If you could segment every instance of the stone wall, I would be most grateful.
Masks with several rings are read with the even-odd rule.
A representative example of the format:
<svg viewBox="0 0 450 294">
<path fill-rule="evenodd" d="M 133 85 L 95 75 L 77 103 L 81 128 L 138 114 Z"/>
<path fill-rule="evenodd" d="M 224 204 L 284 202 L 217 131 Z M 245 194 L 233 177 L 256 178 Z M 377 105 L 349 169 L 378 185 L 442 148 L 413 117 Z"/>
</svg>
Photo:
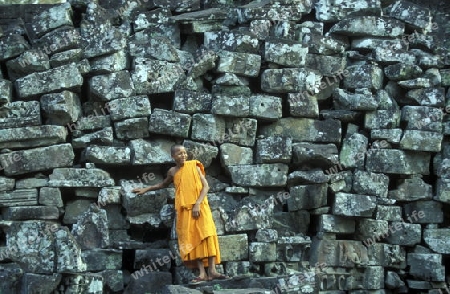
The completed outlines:
<svg viewBox="0 0 450 294">
<path fill-rule="evenodd" d="M 241 1 L 189 0 L 177 1 L 161 0 L 105 1 L 72 0 L 63 4 L 0 6 L 0 162 L 1 166 L 0 187 L 0 251 L 1 293 L 220 293 L 221 288 L 253 288 L 239 293 L 443 293 L 446 288 L 446 271 L 450 249 L 449 209 L 450 199 L 450 111 L 449 6 L 444 2 L 358 0 L 340 1 L 323 0 Z M 218 268 L 235 279 L 228 283 L 214 282 L 195 290 L 182 287 L 195 275 L 180 262 L 174 227 L 174 187 L 135 196 L 131 189 L 161 182 L 171 165 L 170 146 L 176 142 L 185 145 L 191 156 L 205 164 L 210 190 L 208 196 L 219 235 L 223 263 Z"/>
</svg>

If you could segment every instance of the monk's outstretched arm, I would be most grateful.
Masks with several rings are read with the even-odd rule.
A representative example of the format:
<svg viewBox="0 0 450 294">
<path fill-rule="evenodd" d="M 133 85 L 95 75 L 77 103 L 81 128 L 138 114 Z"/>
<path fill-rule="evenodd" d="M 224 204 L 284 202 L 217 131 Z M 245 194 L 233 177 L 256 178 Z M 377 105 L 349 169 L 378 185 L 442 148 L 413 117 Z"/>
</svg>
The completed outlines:
<svg viewBox="0 0 450 294">
<path fill-rule="evenodd" d="M 142 188 L 136 188 L 131 191 L 135 193 L 138 195 L 144 194 L 145 193 L 149 191 L 157 190 L 168 187 L 173 180 L 172 170 L 170 169 L 168 172 L 167 177 L 161 182 L 154 185 Z"/>
<path fill-rule="evenodd" d="M 196 167 L 199 174 L 202 185 L 202 189 L 200 192 L 200 194 L 193 208 L 193 215 L 195 218 L 199 217 L 200 211 L 200 204 L 203 200 L 207 194 L 207 193 L 209 190 L 209 185 L 205 177 L 202 173 L 199 167 Z"/>
</svg>

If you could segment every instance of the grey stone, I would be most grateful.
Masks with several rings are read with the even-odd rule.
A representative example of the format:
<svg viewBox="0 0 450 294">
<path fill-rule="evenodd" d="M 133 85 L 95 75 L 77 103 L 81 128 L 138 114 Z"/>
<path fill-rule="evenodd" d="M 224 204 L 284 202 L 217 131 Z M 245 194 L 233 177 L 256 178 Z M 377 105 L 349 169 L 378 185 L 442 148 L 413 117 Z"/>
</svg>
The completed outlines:
<svg viewBox="0 0 450 294">
<path fill-rule="evenodd" d="M 98 194 L 98 203 L 102 206 L 104 206 L 110 204 L 121 204 L 121 187 L 117 186 L 115 187 L 103 187 Z"/>
<path fill-rule="evenodd" d="M 315 95 L 310 95 L 306 90 L 302 93 L 288 93 L 288 99 L 290 115 L 295 117 L 312 118 L 319 118 L 319 109 L 318 100 Z"/>
<path fill-rule="evenodd" d="M 89 60 L 90 68 L 90 73 L 99 74 L 105 74 L 114 72 L 118 72 L 124 70 L 129 67 L 129 62 L 125 50 L 120 50 L 108 55 L 95 57 Z"/>
<path fill-rule="evenodd" d="M 415 89 L 409 90 L 406 94 L 406 98 L 411 99 L 414 103 L 414 104 L 418 103 L 422 106 L 436 107 L 440 107 L 444 106 L 445 100 L 445 93 L 444 88 L 426 88 L 422 89 Z"/>
<path fill-rule="evenodd" d="M 288 185 L 290 186 L 302 184 L 317 184 L 326 183 L 329 181 L 329 177 L 321 170 L 309 170 L 307 171 L 294 171 L 288 175 Z"/>
<path fill-rule="evenodd" d="M 347 75 L 344 75 L 344 87 L 348 89 L 366 88 L 374 90 L 382 89 L 384 75 L 382 69 L 376 65 L 366 64 L 368 65 L 351 65 L 346 68 Z"/>
<path fill-rule="evenodd" d="M 418 201 L 414 202 L 405 204 L 404 209 L 404 213 L 406 214 L 406 218 L 409 222 L 416 223 L 424 224 L 431 223 L 442 223 L 444 219 L 443 210 L 442 204 L 438 202 L 434 201 Z"/>
<path fill-rule="evenodd" d="M 288 6 L 290 5 L 278 5 L 270 4 L 267 2 L 253 2 L 246 5 L 240 6 L 238 9 L 238 19 L 239 23 L 245 23 L 252 20 L 256 19 L 283 20 L 289 20 L 298 21 L 305 15 L 311 12 L 312 7 L 312 3 L 309 1 L 301 2 L 297 2 L 296 5 Z"/>
<path fill-rule="evenodd" d="M 10 191 L 14 189 L 16 182 L 16 180 L 15 179 L 1 176 L 0 179 L 0 191 Z"/>
<path fill-rule="evenodd" d="M 340 267 L 351 268 L 357 266 L 366 266 L 369 262 L 367 249 L 360 241 L 346 240 L 332 240 L 322 239 L 324 240 L 313 239 L 311 245 L 311 251 L 312 253 L 309 259 L 310 264 L 325 263 L 329 267 Z"/>
<path fill-rule="evenodd" d="M 450 253 L 450 247 L 448 243 L 448 237 L 450 234 L 450 230 L 445 228 L 435 229 L 429 229 L 425 228 L 423 232 L 423 238 L 426 245 L 432 250 L 437 253 L 444 254 L 448 254 L 449 251 Z"/>
<path fill-rule="evenodd" d="M 257 140 L 256 157 L 256 163 L 285 163 L 289 164 L 291 162 L 292 152 L 292 140 L 288 137 L 275 136 Z"/>
<path fill-rule="evenodd" d="M 173 106 L 173 110 L 181 113 L 185 113 L 192 114 L 200 112 L 209 112 L 211 109 L 212 95 L 208 93 L 203 93 L 185 90 L 176 90 L 175 92 Z"/>
<path fill-rule="evenodd" d="M 417 65 L 413 64 L 401 63 L 402 62 L 386 66 L 384 69 L 385 76 L 391 80 L 396 81 L 405 80 L 418 77 L 423 72 L 421 68 Z"/>
<path fill-rule="evenodd" d="M 324 36 L 320 34 L 305 33 L 303 37 L 303 43 L 309 45 L 309 54 L 319 54 L 328 55 L 341 54 L 345 52 L 348 46 L 347 42 L 344 42 L 338 38 L 334 36 Z"/>
<path fill-rule="evenodd" d="M 406 122 L 406 130 L 416 130 L 438 132 L 442 132 L 442 122 L 444 114 L 443 114 L 442 110 L 437 108 L 424 106 L 404 106 L 402 109 L 402 115 L 401 119 Z"/>
<path fill-rule="evenodd" d="M 171 158 L 170 149 L 174 142 L 164 139 L 156 139 L 148 141 L 141 139 L 138 139 L 129 141 L 129 147 L 134 155 L 131 160 L 132 165 L 157 164 L 173 163 L 173 159 Z"/>
<path fill-rule="evenodd" d="M 421 239 L 421 224 L 416 224 L 401 222 L 392 222 L 390 226 L 392 228 L 390 229 L 391 233 L 386 237 L 387 243 L 405 246 L 413 246 L 420 243 Z M 396 230 L 392 230 L 393 227 Z"/>
<path fill-rule="evenodd" d="M 434 86 L 429 78 L 427 78 L 419 77 L 419 78 L 402 81 L 399 81 L 398 84 L 399 85 L 403 88 L 408 89 L 425 88 Z"/>
<path fill-rule="evenodd" d="M 389 182 L 389 178 L 387 175 L 357 170 L 353 173 L 353 189 L 356 193 L 361 194 L 377 196 L 382 197 L 387 197 L 388 193 Z"/>
<path fill-rule="evenodd" d="M 292 212 L 275 212 L 272 217 L 273 217 L 273 223 L 272 228 L 278 231 L 279 236 L 289 236 L 293 234 L 291 233 L 297 234 L 306 235 L 309 229 L 310 221 L 310 215 L 307 211 L 303 210 Z"/>
<path fill-rule="evenodd" d="M 261 89 L 266 92 L 271 93 L 278 93 L 299 92 L 308 91 L 312 93 L 316 92 L 320 86 L 322 75 L 317 72 L 303 68 L 285 68 L 281 69 L 267 69 L 262 72 L 261 77 Z"/>
<path fill-rule="evenodd" d="M 302 141 L 330 143 L 339 143 L 341 139 L 341 125 L 340 121 L 334 120 L 317 120 L 305 118 L 294 118 L 288 117 L 279 119 L 278 121 L 269 125 L 262 126 L 259 130 L 260 134 L 267 137 L 275 135 L 290 136 L 294 142 Z"/>
<path fill-rule="evenodd" d="M 362 89 L 356 89 L 354 93 L 341 89 L 336 89 L 333 93 L 333 103 L 335 109 L 352 110 L 367 110 L 369 111 L 377 109 L 379 103 L 376 96 L 371 94 L 373 93 L 368 89 L 364 88 Z"/>
<path fill-rule="evenodd" d="M 430 171 L 429 170 L 430 154 L 426 154 L 417 152 L 406 151 L 390 149 L 377 149 L 367 155 L 366 170 L 370 172 L 378 172 L 392 174 L 419 174 L 428 175 Z"/>
<path fill-rule="evenodd" d="M 369 150 L 367 150 L 368 142 L 368 138 L 361 134 L 356 133 L 345 139 L 344 139 L 342 147 L 339 155 L 340 161 L 345 167 L 355 167 L 361 170 L 364 166 L 364 161 L 366 153 L 369 153 Z"/>
<path fill-rule="evenodd" d="M 34 220 L 38 219 L 47 220 L 59 220 L 59 209 L 55 206 L 15 206 L 13 207 L 9 207 L 2 210 L 3 219 L 8 220 L 18 221 L 25 220 Z"/>
<path fill-rule="evenodd" d="M 78 243 L 82 250 L 86 250 L 100 248 L 105 248 L 110 245 L 107 216 L 105 210 L 100 209 L 96 206 L 91 204 L 87 210 L 83 213 L 77 216 L 76 224 L 74 222 L 72 229 L 72 233 L 77 243 Z"/>
<path fill-rule="evenodd" d="M 277 247 L 275 243 L 253 242 L 252 241 L 249 245 L 249 260 L 252 262 L 260 262 L 275 261 L 276 259 L 276 247 Z"/>
<path fill-rule="evenodd" d="M 76 130 L 81 131 L 92 131 L 99 130 L 110 127 L 111 126 L 111 122 L 110 115 L 98 115 L 96 111 L 94 111 L 95 114 L 90 115 L 86 117 L 81 117 L 76 123 L 68 124 L 67 125 L 68 129 L 72 132 Z"/>
<path fill-rule="evenodd" d="M 83 79 L 75 63 L 59 67 L 42 72 L 33 73 L 24 77 L 20 78 L 15 81 L 15 87 L 19 98 L 30 98 L 42 94 L 64 90 L 73 90 L 78 92 L 83 82 Z M 60 82 L 64 80 L 64 83 Z"/>
<path fill-rule="evenodd" d="M 317 230 L 321 232 L 328 233 L 346 234 L 350 234 L 355 232 L 355 220 L 354 220 L 340 216 L 329 214 L 323 214 L 319 216 L 319 221 L 317 226 Z"/>
<path fill-rule="evenodd" d="M 442 264 L 442 255 L 438 254 L 425 254 L 407 253 L 407 263 L 410 267 L 409 273 L 414 277 L 420 279 L 432 281 L 445 281 L 445 268 Z"/>
<path fill-rule="evenodd" d="M 397 221 L 397 222 L 402 220 L 402 211 L 400 206 L 391 206 L 377 205 L 376 215 L 376 219 L 379 220 L 393 221 Z"/>
<path fill-rule="evenodd" d="M 8 76 L 11 81 L 14 81 L 19 78 L 25 76 L 34 72 L 38 72 L 45 71 L 50 69 L 50 64 L 48 55 L 43 52 L 43 51 L 35 49 L 31 49 L 24 52 L 19 56 L 6 62 L 7 72 L 8 70 Z"/>
<path fill-rule="evenodd" d="M 430 10 L 423 6 L 414 4 L 410 2 L 404 1 L 397 1 L 388 7 L 388 12 L 389 16 L 393 17 L 402 21 L 406 23 L 414 28 L 429 29 L 430 24 L 429 13 L 430 15 Z"/>
<path fill-rule="evenodd" d="M 85 262 L 83 261 L 81 252 L 81 248 L 74 236 L 70 233 L 66 227 L 59 227 L 61 228 L 54 233 L 55 237 L 56 257 L 56 272 L 61 273 L 77 273 L 86 271 L 87 267 Z"/>
<path fill-rule="evenodd" d="M 251 117 L 267 121 L 272 121 L 280 119 L 282 116 L 282 100 L 278 97 L 266 95 L 257 95 L 259 94 L 250 96 L 250 100 L 249 107 Z"/>
<path fill-rule="evenodd" d="M 194 62 L 188 63 L 188 76 L 194 79 L 204 75 L 205 74 L 210 70 L 214 69 L 216 66 L 217 59 L 219 58 L 217 51 L 209 50 L 205 50 L 207 51 L 200 51 L 200 55 Z M 229 69 L 232 69 L 233 65 L 234 64 L 229 64 Z M 231 56 L 230 61 L 233 61 L 233 58 Z"/>
<path fill-rule="evenodd" d="M 249 249 L 248 238 L 247 234 L 236 234 L 233 235 L 218 236 L 219 241 L 219 245 L 221 249 L 221 257 L 222 261 L 239 261 L 248 259 L 249 255 Z"/>
<path fill-rule="evenodd" d="M 134 62 L 134 70 L 131 74 L 131 79 L 134 85 L 136 94 L 144 94 L 163 93 L 172 92 L 177 89 L 179 83 L 180 83 L 186 78 L 183 70 L 179 64 L 171 63 L 164 61 L 153 60 L 141 58 L 136 58 Z"/>
<path fill-rule="evenodd" d="M 105 270 L 100 272 L 103 278 L 103 281 L 104 285 L 113 291 L 123 291 L 124 288 L 123 275 L 124 274 L 122 270 Z"/>
<path fill-rule="evenodd" d="M 66 128 L 60 126 L 44 125 L 42 126 L 36 126 L 16 128 L 0 130 L 0 148 L 7 148 L 11 149 L 28 148 L 46 146 L 66 142 L 67 132 Z"/>
<path fill-rule="evenodd" d="M 175 112 L 156 108 L 151 115 L 150 119 L 149 128 L 149 132 L 153 133 L 170 135 L 180 137 L 187 138 L 190 126 L 191 121 L 192 119 L 190 115 Z"/>
<path fill-rule="evenodd" d="M 400 125 L 400 110 L 378 110 L 374 111 L 365 113 L 364 123 L 364 127 L 371 130 L 374 129 L 387 129 L 398 128 Z"/>
<path fill-rule="evenodd" d="M 24 37 L 18 34 L 13 34 L 8 36 L 4 37 L 0 43 L 0 53 L 1 51 L 0 57 L 0 61 L 4 61 L 13 57 L 17 57 L 18 56 L 27 50 L 31 48 L 30 47 L 29 43 L 24 39 Z"/>
<path fill-rule="evenodd" d="M 32 178 L 28 178 L 20 179 L 16 181 L 16 189 L 24 189 L 37 188 L 44 187 L 48 186 L 48 177 L 42 174 L 43 173 L 38 173 Z"/>
<path fill-rule="evenodd" d="M 333 22 L 338 21 L 346 17 L 351 15 L 356 12 L 363 13 L 367 13 L 378 12 L 381 10 L 381 6 L 380 2 L 376 1 L 366 0 L 362 1 L 358 0 L 353 0 L 340 3 L 340 5 L 330 5 L 330 2 L 326 0 L 320 0 L 315 3 L 315 15 L 317 20 L 325 22 Z"/>
<path fill-rule="evenodd" d="M 167 200 L 170 198 L 169 194 L 173 192 L 173 188 L 164 189 L 156 191 L 150 191 L 141 195 L 138 195 L 130 191 L 135 188 L 141 188 L 146 185 L 138 184 L 129 181 L 121 180 L 122 204 L 127 212 L 127 216 L 138 216 L 147 213 L 159 213 L 163 206 L 167 204 Z"/>
<path fill-rule="evenodd" d="M 211 113 L 218 115 L 224 116 L 239 117 L 245 117 L 249 115 L 249 105 L 250 97 L 241 96 L 237 97 L 218 96 L 214 96 L 212 100 L 212 104 Z"/>
<path fill-rule="evenodd" d="M 81 38 L 78 30 L 71 26 L 64 26 L 53 30 L 47 33 L 40 38 L 35 40 L 33 47 L 39 49 L 43 51 L 50 56 L 51 55 L 60 52 L 81 47 Z"/>
<path fill-rule="evenodd" d="M 141 269 L 131 274 L 131 275 L 137 278 L 130 279 L 130 282 L 125 289 L 123 293 L 125 294 L 146 293 L 144 292 L 157 293 L 162 293 L 163 289 L 168 285 L 172 285 L 172 277 L 171 273 L 167 272 L 154 272 L 144 273 L 142 268 Z M 140 290 L 144 288 L 146 290 Z"/>
<path fill-rule="evenodd" d="M 42 95 L 40 99 L 42 109 L 46 118 L 46 124 L 60 125 L 64 125 L 76 121 L 80 118 L 82 114 L 81 103 L 79 98 L 77 94 L 68 91 L 64 91 L 60 93 L 48 94 Z"/>
<path fill-rule="evenodd" d="M 82 250 L 82 256 L 86 263 L 87 268 L 85 269 L 88 271 L 113 270 L 117 270 L 122 268 L 122 251 L 113 249 L 93 249 L 89 250 Z"/>
<path fill-rule="evenodd" d="M 186 149 L 188 153 L 192 155 L 192 159 L 196 159 L 200 161 L 204 166 L 205 167 L 209 167 L 211 164 L 212 160 L 216 158 L 218 154 L 218 150 L 219 151 L 217 147 L 188 140 L 184 140 L 183 145 Z"/>
<path fill-rule="evenodd" d="M 383 48 L 376 48 L 374 51 L 374 60 L 380 63 L 389 63 L 402 62 L 406 64 L 415 64 L 416 62 L 416 56 L 412 53 L 406 50 L 399 49 Z"/>
<path fill-rule="evenodd" d="M 388 142 L 389 143 L 393 143 L 398 144 L 400 141 L 402 133 L 402 129 L 372 129 L 370 135 L 371 138 L 375 140 L 383 140 Z"/>
<path fill-rule="evenodd" d="M 38 193 L 37 189 L 18 189 L 11 191 L 4 191 L 0 192 L 0 207 L 20 206 L 29 205 L 37 205 L 38 201 Z"/>
<path fill-rule="evenodd" d="M 406 150 L 438 152 L 441 150 L 441 143 L 443 139 L 443 134 L 435 132 L 422 131 L 416 130 L 405 130 L 403 134 L 402 138 L 400 142 L 400 148 Z"/>
<path fill-rule="evenodd" d="M 111 145 L 113 141 L 113 128 L 111 127 L 106 127 L 106 128 L 87 134 L 80 134 L 79 137 L 76 137 L 72 139 L 72 144 L 73 148 L 77 149 L 78 148 L 83 148 L 87 147 L 91 144 L 98 144 Z"/>
<path fill-rule="evenodd" d="M 108 102 L 108 110 L 110 110 L 110 117 L 112 121 L 116 121 L 130 118 L 141 117 L 148 117 L 151 113 L 151 109 L 150 102 L 147 96 L 141 95 L 143 96 L 136 96 L 124 98 L 116 99 Z"/>
<path fill-rule="evenodd" d="M 144 117 L 140 118 L 133 118 L 127 119 L 120 121 L 114 123 L 114 129 L 116 136 L 119 140 L 129 140 L 148 137 L 149 135 L 149 119 Z"/>
<path fill-rule="evenodd" d="M 385 18 L 378 16 L 358 16 L 354 17 L 350 17 L 342 20 L 336 24 L 330 29 L 330 33 L 333 33 L 351 36 L 365 36 L 363 35 L 386 37 L 396 37 L 400 36 L 404 33 L 405 29 L 404 23 L 398 20 L 390 18 Z"/>
<path fill-rule="evenodd" d="M 330 143 L 328 144 L 319 144 L 303 142 L 298 143 L 292 143 L 293 163 L 302 166 L 306 165 L 307 166 L 325 168 L 331 165 L 335 165 L 339 163 L 338 156 L 338 150 L 336 145 Z M 326 174 L 329 174 L 329 171 L 325 171 Z"/>
<path fill-rule="evenodd" d="M 256 238 L 257 242 L 263 242 L 267 243 L 272 242 L 276 242 L 278 239 L 278 233 L 276 230 L 270 229 L 266 229 L 262 228 L 264 229 L 259 229 L 256 233 Z"/>
<path fill-rule="evenodd" d="M 78 67 L 79 66 L 83 63 L 82 61 L 83 57 L 83 50 L 81 49 L 73 49 L 65 51 L 57 53 L 56 53 L 51 57 L 49 61 L 52 68 L 58 67 L 67 64 L 74 63 L 78 63 Z M 89 72 L 90 68 L 89 63 L 86 59 L 85 61 L 88 68 L 87 72 Z M 83 70 L 79 67 L 80 72 L 83 76 Z"/>
<path fill-rule="evenodd" d="M 30 273 L 25 273 L 23 277 L 23 283 L 22 285 L 26 293 L 41 292 L 50 293 L 56 290 L 62 279 L 62 275 L 54 273 L 51 275 L 38 274 Z M 8 279 L 12 279 L 9 276 Z"/>
<path fill-rule="evenodd" d="M 324 89 L 327 85 L 331 85 L 330 79 L 328 77 L 333 77 L 334 82 L 341 76 L 345 69 L 347 65 L 347 59 L 343 57 L 332 56 L 328 56 L 320 54 L 310 54 L 312 53 L 306 55 L 306 67 L 312 69 L 317 70 L 322 75 L 328 78 L 321 83 L 320 89 Z"/>
<path fill-rule="evenodd" d="M 275 186 L 273 187 L 285 186 L 287 178 L 288 166 L 284 164 L 280 164 L 268 164 L 250 165 L 230 166 L 229 169 L 233 183 L 243 186 L 264 187 Z"/>
<path fill-rule="evenodd" d="M 128 45 L 129 47 L 130 56 L 134 57 L 138 57 L 149 58 L 164 61 L 173 62 L 175 63 L 180 61 L 180 58 L 177 52 L 176 48 L 169 39 L 169 38 L 161 36 L 156 36 L 147 40 L 130 40 Z"/>
<path fill-rule="evenodd" d="M 348 216 L 356 216 L 371 217 L 376 207 L 376 196 L 371 196 L 356 194 L 352 194 L 340 192 L 336 193 L 335 200 L 333 204 L 333 214 L 337 215 Z"/>
<path fill-rule="evenodd" d="M 120 98 L 126 97 L 130 97 L 136 94 L 136 90 L 132 80 L 131 81 L 130 73 L 126 70 L 121 71 L 108 74 L 95 76 L 91 78 L 89 85 L 90 93 L 102 101 L 109 101 Z"/>
<path fill-rule="evenodd" d="M 83 159 L 88 162 L 103 164 L 110 164 L 121 165 L 130 164 L 131 160 L 131 151 L 129 147 L 120 147 L 102 146 L 92 145 L 85 148 L 83 155 Z"/>
<path fill-rule="evenodd" d="M 306 63 L 306 58 L 308 51 L 308 47 L 304 45 L 299 42 L 295 42 L 281 39 L 266 39 L 264 49 L 264 60 L 278 64 L 283 66 L 292 67 L 304 67 Z"/>
<path fill-rule="evenodd" d="M 358 50 L 374 50 L 377 48 L 388 48 L 392 50 L 403 49 L 407 49 L 407 47 L 402 40 L 398 39 L 388 39 L 380 37 L 356 37 L 352 38 L 351 45 L 351 49 Z M 416 65 L 396 63 L 392 65 L 387 65 L 385 68 L 385 74 L 387 68 L 391 68 L 393 67 L 398 68 L 401 66 L 409 66 L 409 67 L 413 66 L 417 67 Z"/>
<path fill-rule="evenodd" d="M 151 27 L 151 25 L 158 23 L 164 23 L 168 22 L 170 16 L 172 16 L 171 10 L 168 8 L 159 8 L 154 10 L 142 12 L 137 15 L 136 16 L 133 22 L 135 31 L 140 31 L 146 28 Z"/>
<path fill-rule="evenodd" d="M 147 249 L 143 250 L 136 250 L 134 262 L 134 269 L 144 268 L 149 270 L 150 272 L 155 271 L 169 271 L 171 268 L 171 260 L 175 258 L 178 253 L 179 252 L 175 253 L 170 250 L 164 249 Z"/>
<path fill-rule="evenodd" d="M 293 211 L 305 209 L 312 209 L 321 207 L 327 205 L 327 192 L 328 184 L 317 184 L 315 185 L 301 185 L 290 187 L 289 190 L 290 196 L 287 201 L 289 211 Z"/>
<path fill-rule="evenodd" d="M 6 80 L 0 78 L 0 104 L 3 104 L 11 102 L 12 98 L 12 84 L 10 81 Z"/>
<path fill-rule="evenodd" d="M 259 75 L 261 64 L 261 55 L 243 53 L 233 52 L 223 50 L 218 53 L 219 58 L 219 62 L 216 69 L 217 72 L 223 72 L 234 73 L 238 75 L 246 76 L 251 77 L 255 77 Z"/>
<path fill-rule="evenodd" d="M 257 120 L 250 118 L 229 118 L 225 120 L 225 130 L 219 138 L 219 143 L 225 142 L 234 143 L 239 145 L 248 146 L 253 146 L 255 143 L 257 128 Z"/>
<path fill-rule="evenodd" d="M 365 218 L 365 219 L 358 220 L 356 227 L 356 237 L 361 240 L 365 240 L 368 238 L 372 238 L 376 237 L 377 241 L 380 241 L 380 239 L 384 239 L 384 237 L 389 235 L 389 229 L 387 220 L 377 220 L 369 219 Z"/>
<path fill-rule="evenodd" d="M 161 293 L 164 294 L 202 294 L 202 292 L 198 290 L 194 289 L 190 289 L 185 287 L 181 285 L 166 285 L 163 289 Z"/>
<path fill-rule="evenodd" d="M 32 126 L 41 125 L 40 103 L 37 101 L 18 101 L 14 102 L 8 103 L 0 107 L 0 129 L 13 128 L 26 126 L 30 127 Z"/>
<path fill-rule="evenodd" d="M 259 52 L 260 43 L 256 37 L 252 34 L 248 32 L 232 31 L 220 31 L 216 32 L 204 32 L 204 45 L 208 48 L 217 51 L 221 49 L 233 52 L 243 52 L 253 54 L 258 54 Z"/>
<path fill-rule="evenodd" d="M 61 192 L 59 188 L 46 187 L 42 187 L 39 191 L 39 204 L 41 205 L 50 206 L 54 206 L 60 208 L 64 206 L 61 195 Z"/>
<path fill-rule="evenodd" d="M 105 187 L 114 185 L 114 179 L 112 179 L 109 173 L 101 169 L 95 168 L 55 168 L 52 173 L 49 177 L 49 186 L 52 187 Z"/>
<path fill-rule="evenodd" d="M 90 25 L 86 17 L 82 22 L 81 27 L 81 35 L 86 45 L 84 48 L 86 58 L 91 58 L 95 57 L 110 54 L 122 50 L 126 48 L 127 42 L 127 37 L 120 29 L 115 27 L 111 25 L 109 21 L 104 23 L 102 26 L 98 26 L 97 20 L 94 20 Z M 92 9 L 92 11 L 98 10 L 100 9 Z"/>
<path fill-rule="evenodd" d="M 55 145 L 48 147 L 43 147 L 25 150 L 23 151 L 16 151 L 4 154 L 0 154 L 0 162 L 4 169 L 5 175 L 16 175 L 40 171 L 50 170 L 54 168 L 69 166 L 72 166 L 74 157 L 73 149 L 70 144 L 61 144 L 59 145 Z M 54 157 L 55 153 L 60 155 L 58 157 Z"/>
<path fill-rule="evenodd" d="M 433 195 L 433 189 L 431 185 L 426 183 L 419 177 L 411 177 L 413 178 L 402 179 L 398 180 L 396 184 L 396 189 L 393 189 L 388 192 L 388 197 L 400 201 L 413 201 L 425 199 L 431 199 Z"/>
<path fill-rule="evenodd" d="M 237 145 L 230 143 L 224 143 L 220 145 L 220 159 L 221 163 L 226 169 L 228 172 L 230 166 L 251 165 L 253 162 L 253 149 L 246 147 L 241 147 Z"/>
<path fill-rule="evenodd" d="M 403 287 L 405 287 L 405 283 L 402 281 L 400 277 L 396 272 L 392 271 L 387 271 L 386 273 L 385 284 L 388 289 L 395 289 Z"/>
</svg>

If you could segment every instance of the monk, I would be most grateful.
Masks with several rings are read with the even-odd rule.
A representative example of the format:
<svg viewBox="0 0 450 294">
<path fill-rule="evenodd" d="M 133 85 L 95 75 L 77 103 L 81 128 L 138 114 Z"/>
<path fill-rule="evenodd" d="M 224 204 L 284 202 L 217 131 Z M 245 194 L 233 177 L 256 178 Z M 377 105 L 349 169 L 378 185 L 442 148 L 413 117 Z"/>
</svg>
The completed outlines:
<svg viewBox="0 0 450 294">
<path fill-rule="evenodd" d="M 180 145 L 175 145 L 171 147 L 171 157 L 175 160 L 176 166 L 169 169 L 167 176 L 162 182 L 148 187 L 134 189 L 131 191 L 140 195 L 150 191 L 167 187 L 173 181 L 176 190 L 175 200 L 176 220 L 176 229 L 180 251 L 180 255 L 185 265 L 190 268 L 199 268 L 199 276 L 194 279 L 191 283 L 198 283 L 209 280 L 218 279 L 226 279 L 228 277 L 217 272 L 215 265 L 221 263 L 218 239 L 214 222 L 207 198 L 207 193 L 209 189 L 208 183 L 205 177 L 205 173 L 203 165 L 197 160 L 187 160 L 188 156 L 184 146 Z M 208 274 L 207 274 L 204 267 L 208 267 Z"/>
</svg>

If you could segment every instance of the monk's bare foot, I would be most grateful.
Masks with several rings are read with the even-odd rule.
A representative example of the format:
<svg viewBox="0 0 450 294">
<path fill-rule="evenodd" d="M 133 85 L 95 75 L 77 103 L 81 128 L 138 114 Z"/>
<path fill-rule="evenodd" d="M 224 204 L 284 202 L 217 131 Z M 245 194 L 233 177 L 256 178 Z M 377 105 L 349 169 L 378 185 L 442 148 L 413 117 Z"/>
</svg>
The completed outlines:
<svg viewBox="0 0 450 294">
<path fill-rule="evenodd" d="M 209 275 L 210 279 L 215 280 L 215 279 L 219 280 L 223 280 L 231 278 L 227 276 L 219 273 L 217 272 L 214 273 L 209 273 Z"/>
</svg>

